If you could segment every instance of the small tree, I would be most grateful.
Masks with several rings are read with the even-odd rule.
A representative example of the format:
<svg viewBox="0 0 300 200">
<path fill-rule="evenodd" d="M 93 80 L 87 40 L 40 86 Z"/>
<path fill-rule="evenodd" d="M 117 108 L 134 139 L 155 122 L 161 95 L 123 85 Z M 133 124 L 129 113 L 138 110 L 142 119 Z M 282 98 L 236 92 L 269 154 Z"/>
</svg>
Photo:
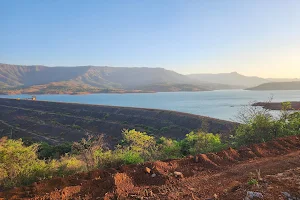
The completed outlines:
<svg viewBox="0 0 300 200">
<path fill-rule="evenodd" d="M 104 140 L 104 136 L 102 135 L 93 135 L 87 134 L 87 138 L 83 138 L 80 142 L 74 142 L 72 147 L 72 151 L 75 153 L 79 153 L 82 158 L 86 164 L 88 170 L 90 170 L 98 166 L 99 160 L 100 157 L 95 155 L 95 152 L 100 151 L 102 152 L 103 151 L 107 148 L 106 147 Z"/>
</svg>

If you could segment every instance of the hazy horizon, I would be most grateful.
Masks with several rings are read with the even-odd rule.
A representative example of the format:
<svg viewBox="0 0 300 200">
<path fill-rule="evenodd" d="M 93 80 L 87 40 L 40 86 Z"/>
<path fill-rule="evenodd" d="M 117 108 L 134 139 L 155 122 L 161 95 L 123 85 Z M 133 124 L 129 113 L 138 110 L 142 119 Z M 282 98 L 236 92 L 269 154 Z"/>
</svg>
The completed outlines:
<svg viewBox="0 0 300 200">
<path fill-rule="evenodd" d="M 293 0 L 286 2 L 277 0 L 253 1 L 185 1 L 181 0 L 149 1 L 139 1 L 135 0 L 106 2 L 93 0 L 86 2 L 77 0 L 55 1 L 43 1 L 29 0 L 25 2 L 14 0 L 2 2 L 0 20 L 1 29 L 0 36 L 0 63 L 28 65 L 63 66 L 96 66 L 165 68 L 183 74 L 229 73 L 237 72 L 246 76 L 255 76 L 265 78 L 300 78 L 300 1 Z"/>
</svg>

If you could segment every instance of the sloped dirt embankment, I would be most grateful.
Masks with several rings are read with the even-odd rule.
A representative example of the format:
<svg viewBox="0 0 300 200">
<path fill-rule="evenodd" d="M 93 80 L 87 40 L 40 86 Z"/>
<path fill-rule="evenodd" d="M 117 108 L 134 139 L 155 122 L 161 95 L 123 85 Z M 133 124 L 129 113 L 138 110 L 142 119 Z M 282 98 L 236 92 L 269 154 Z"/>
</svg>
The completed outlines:
<svg viewBox="0 0 300 200">
<path fill-rule="evenodd" d="M 0 193 L 0 197 L 7 199 L 30 199 L 34 200 L 61 199 L 65 200 L 70 199 L 144 199 L 195 199 L 200 200 L 211 199 L 220 199 L 224 200 L 243 199 L 248 191 L 252 191 L 261 192 L 265 199 L 284 199 L 283 191 L 296 198 L 300 195 L 300 137 L 293 136 L 275 140 L 265 143 L 252 145 L 248 147 L 244 147 L 237 150 L 231 148 L 217 153 L 201 154 L 194 157 L 190 157 L 182 159 L 152 162 L 136 165 L 123 166 L 119 169 L 98 170 L 87 173 L 83 173 L 63 178 L 56 178 L 46 181 L 36 183 L 28 187 L 15 188 L 11 190 Z M 258 180 L 258 184 L 249 184 L 249 180 L 254 178 Z M 175 176 L 173 172 L 181 172 L 183 176 Z"/>
</svg>

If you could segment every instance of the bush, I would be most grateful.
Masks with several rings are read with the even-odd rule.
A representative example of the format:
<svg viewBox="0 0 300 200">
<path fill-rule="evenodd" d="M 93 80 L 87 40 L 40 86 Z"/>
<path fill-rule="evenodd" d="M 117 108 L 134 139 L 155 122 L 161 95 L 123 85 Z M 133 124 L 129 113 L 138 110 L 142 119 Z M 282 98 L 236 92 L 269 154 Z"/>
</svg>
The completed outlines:
<svg viewBox="0 0 300 200">
<path fill-rule="evenodd" d="M 130 151 L 126 151 L 122 156 L 122 162 L 125 164 L 134 164 L 141 163 L 145 161 L 138 152 Z"/>
<path fill-rule="evenodd" d="M 138 154 L 146 160 L 151 160 L 155 159 L 156 155 L 156 142 L 154 137 L 152 136 L 146 135 L 148 134 L 144 132 L 140 132 L 133 129 L 134 130 L 123 130 L 122 134 L 123 138 L 123 140 L 120 148 L 125 152 L 130 151 L 134 153 L 134 155 Z"/>
<path fill-rule="evenodd" d="M 38 159 L 38 155 L 37 151 L 40 145 L 36 144 L 33 144 L 29 146 L 24 145 L 21 139 L 17 140 L 13 140 L 5 138 L 0 139 L 0 185 L 6 188 L 17 186 L 30 184 L 36 181 L 38 181 L 56 176 L 62 176 L 70 174 L 84 170 L 85 164 L 81 161 L 74 157 L 70 156 L 65 156 L 58 160 L 42 160 Z"/>
<path fill-rule="evenodd" d="M 10 187 L 29 184 L 36 181 L 57 176 L 64 176 L 82 171 L 91 170 L 98 168 L 117 167 L 123 164 L 132 164 L 161 159 L 173 159 L 182 157 L 188 155 L 193 155 L 203 153 L 215 152 L 227 147 L 228 143 L 236 147 L 256 143 L 264 142 L 277 137 L 300 134 L 300 112 L 289 112 L 289 103 L 284 103 L 281 115 L 277 118 L 273 117 L 267 110 L 250 108 L 250 111 L 240 113 L 241 120 L 243 123 L 239 125 L 230 139 L 222 141 L 220 135 L 216 135 L 201 131 L 188 133 L 183 140 L 174 140 L 166 137 L 162 137 L 157 140 L 154 136 L 147 135 L 147 133 L 134 130 L 123 130 L 122 135 L 123 138 L 117 146 L 113 149 L 108 149 L 105 143 L 103 135 L 94 136 L 90 135 L 78 142 L 73 143 L 72 148 L 70 144 L 64 144 L 53 146 L 44 143 L 38 144 L 30 142 L 25 145 L 22 140 L 9 140 L 3 137 L 0 141 L 0 184 L 6 187 Z M 202 131 L 205 129 L 206 123 L 203 123 Z"/>
<path fill-rule="evenodd" d="M 59 158 L 67 153 L 70 153 L 72 148 L 72 144 L 70 143 L 65 143 L 58 145 L 50 145 L 47 143 L 44 142 L 40 143 L 38 150 L 38 155 L 39 159 L 59 159 Z"/>
<path fill-rule="evenodd" d="M 300 112 L 294 112 L 296 113 L 289 114 L 286 120 L 284 121 L 286 122 L 285 125 L 285 129 L 288 133 L 288 135 L 296 135 L 300 134 Z"/>
<path fill-rule="evenodd" d="M 173 140 L 169 138 L 161 137 L 157 142 L 158 147 L 158 151 L 160 154 L 160 159 L 173 159 L 183 157 L 182 152 L 181 147 L 182 149 L 181 143 L 175 140 Z"/>
<path fill-rule="evenodd" d="M 39 146 L 36 144 L 26 147 L 23 144 L 22 140 L 13 140 L 2 138 L 0 141 L 0 183 L 5 187 L 27 184 L 31 182 L 39 179 L 43 179 L 48 173 L 46 173 L 47 169 L 47 165 L 45 161 L 39 160 L 36 153 Z"/>
<path fill-rule="evenodd" d="M 62 176 L 69 175 L 82 171 L 86 171 L 86 163 L 85 165 L 84 161 L 80 160 L 74 156 L 72 156 L 66 155 L 59 160 L 58 169 L 57 175 Z M 52 161 L 53 163 L 53 160 Z"/>
<path fill-rule="evenodd" d="M 280 128 L 280 127 L 276 126 L 275 120 L 274 122 L 271 117 L 266 116 L 262 115 L 256 115 L 250 122 L 246 124 L 243 124 L 238 127 L 236 131 L 235 139 L 236 145 L 240 146 L 255 143 L 259 143 L 271 140 L 273 138 L 277 135 Z"/>
<path fill-rule="evenodd" d="M 182 142 L 182 148 L 183 154 L 189 154 L 196 155 L 194 154 L 213 152 L 218 151 L 225 147 L 224 143 L 223 145 L 222 143 L 219 135 L 215 135 L 211 133 L 198 132 L 196 133 L 192 132 L 188 134 L 187 134 L 185 139 Z"/>
<path fill-rule="evenodd" d="M 244 112 L 243 117 L 245 123 L 241 124 L 236 130 L 233 139 L 232 146 L 238 146 L 264 142 L 271 140 L 275 138 L 287 136 L 300 134 L 300 112 L 293 112 L 289 111 L 290 107 L 290 103 L 286 102 L 282 104 L 281 114 L 277 117 L 270 114 L 270 112 L 266 109 L 257 110 L 250 107 L 249 110 Z M 248 114 L 251 113 L 251 115 Z"/>
<path fill-rule="evenodd" d="M 94 152 L 94 153 L 95 160 L 97 161 L 96 166 L 98 168 L 116 167 L 122 164 L 121 157 L 120 153 L 118 153 L 115 151 L 110 150 L 104 151 L 103 149 L 99 149 Z"/>
<path fill-rule="evenodd" d="M 104 141 L 104 136 L 102 135 L 98 135 L 96 136 L 87 134 L 87 138 L 83 138 L 80 142 L 74 142 L 72 148 L 73 153 L 78 154 L 85 163 L 88 170 L 90 170 L 96 168 L 99 164 L 99 160 L 98 162 L 99 156 L 95 155 L 95 153 L 99 152 L 104 152 L 102 151 L 106 150 L 106 145 Z"/>
</svg>

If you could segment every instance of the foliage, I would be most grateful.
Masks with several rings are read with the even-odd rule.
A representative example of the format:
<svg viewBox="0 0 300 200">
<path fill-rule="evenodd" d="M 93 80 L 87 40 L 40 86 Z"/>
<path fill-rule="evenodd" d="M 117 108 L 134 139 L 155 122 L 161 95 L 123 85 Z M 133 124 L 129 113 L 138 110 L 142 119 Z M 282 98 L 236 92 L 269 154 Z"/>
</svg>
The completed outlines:
<svg viewBox="0 0 300 200">
<path fill-rule="evenodd" d="M 254 108 L 248 108 L 252 111 L 245 111 L 245 113 L 252 113 L 249 115 L 242 115 L 247 117 L 244 117 L 241 119 L 248 119 L 243 121 L 246 122 L 242 124 L 237 128 L 233 137 L 232 145 L 237 146 L 246 145 L 256 143 L 265 142 L 273 139 L 279 137 L 294 135 L 300 134 L 300 112 L 293 112 L 289 111 L 292 105 L 288 102 L 282 103 L 282 109 L 279 117 L 270 114 L 270 112 L 266 109 L 262 109 L 258 112 L 252 112 Z"/>
<path fill-rule="evenodd" d="M 87 169 L 90 170 L 94 168 L 98 165 L 98 157 L 94 155 L 96 151 L 103 151 L 106 147 L 106 145 L 104 141 L 104 137 L 103 135 L 99 135 L 95 136 L 93 135 L 87 134 L 87 138 L 83 138 L 80 142 L 74 142 L 73 146 L 72 147 L 73 152 L 76 153 L 80 154 L 81 158 L 86 164 Z"/>
<path fill-rule="evenodd" d="M 255 179 L 251 179 L 248 181 L 248 185 L 258 185 L 258 181 Z"/>
<path fill-rule="evenodd" d="M 124 164 L 134 164 L 141 163 L 145 161 L 139 153 L 134 151 L 125 151 L 122 155 L 122 160 Z"/>
<path fill-rule="evenodd" d="M 66 155 L 59 159 L 59 162 L 57 166 L 57 170 L 56 174 L 60 176 L 70 175 L 76 173 L 76 172 L 85 171 L 86 169 L 86 165 L 83 160 L 81 160 L 74 156 Z M 55 162 L 55 160 L 50 161 L 53 162 Z"/>
<path fill-rule="evenodd" d="M 123 130 L 122 134 L 123 138 L 122 144 L 121 147 L 125 152 L 128 151 L 134 152 L 134 154 L 127 154 L 130 155 L 139 155 L 147 160 L 151 160 L 151 158 L 155 157 L 156 149 L 156 142 L 154 137 L 152 136 L 146 135 L 148 134 L 144 132 L 140 132 L 133 129 L 134 130 Z"/>
<path fill-rule="evenodd" d="M 25 185 L 40 180 L 57 176 L 63 176 L 87 170 L 92 170 L 96 168 L 118 167 L 124 164 L 134 164 L 149 161 L 163 159 L 173 159 L 180 158 L 184 156 L 218 151 L 224 148 L 229 144 L 235 147 L 256 143 L 265 142 L 277 137 L 300 134 L 300 112 L 290 112 L 289 103 L 283 103 L 282 110 L 280 116 L 276 117 L 272 116 L 269 111 L 263 109 L 259 110 L 251 108 L 240 115 L 243 122 L 229 139 L 210 133 L 205 133 L 205 122 L 201 130 L 187 134 L 185 138 L 181 140 L 176 140 L 164 137 L 156 138 L 144 132 L 140 132 L 135 130 L 122 130 L 122 140 L 113 148 L 109 149 L 105 144 L 103 135 L 94 136 L 90 135 L 78 142 L 71 144 L 63 144 L 54 146 L 44 143 L 39 144 L 30 142 L 24 144 L 22 140 L 14 140 L 3 138 L 0 141 L 0 184 L 6 187 L 11 187 L 21 185 Z M 256 184 L 256 179 L 252 178 L 248 183 L 251 185 Z"/>
<path fill-rule="evenodd" d="M 181 147 L 182 149 L 181 143 L 175 140 L 169 138 L 163 137 L 161 137 L 157 142 L 158 148 L 158 152 L 160 152 L 160 159 L 171 159 L 183 157 Z"/>
<path fill-rule="evenodd" d="M 3 137 L 0 142 L 0 179 L 1 185 L 8 186 L 12 186 L 21 184 L 25 184 L 35 178 L 40 178 L 44 176 L 44 172 L 47 167 L 45 161 L 38 159 L 36 153 L 38 147 L 37 143 L 27 147 L 23 146 L 22 140 L 9 140 Z"/>
<path fill-rule="evenodd" d="M 276 134 L 278 130 L 275 130 L 276 127 L 272 118 L 264 115 L 257 115 L 250 121 L 246 124 L 241 124 L 237 129 L 235 135 L 236 145 L 240 146 L 241 145 L 247 144 L 264 142 L 272 139 L 275 134 Z"/>
<path fill-rule="evenodd" d="M 38 151 L 38 155 L 39 159 L 54 159 L 52 158 L 58 159 L 62 156 L 71 151 L 72 145 L 71 143 L 65 143 L 58 145 L 49 145 L 48 143 L 42 142 L 39 146 Z"/>
<path fill-rule="evenodd" d="M 60 175 L 62 176 L 78 172 L 84 169 L 84 165 L 81 161 L 74 157 L 70 156 L 65 156 L 58 160 L 42 160 L 38 158 L 38 153 L 37 153 L 39 146 L 38 144 L 33 144 L 29 146 L 25 146 L 21 140 L 13 140 L 5 138 L 0 139 L 0 185 L 5 187 L 9 187 L 29 184 L 35 181 L 42 180 L 48 178 L 50 178 L 54 175 Z"/>
<path fill-rule="evenodd" d="M 215 135 L 211 133 L 207 133 L 201 132 L 200 131 L 196 133 L 192 132 L 186 135 L 186 137 L 182 142 L 183 149 L 181 150 L 186 154 L 191 154 L 193 155 L 201 153 L 213 152 L 218 151 L 223 148 L 224 148 L 224 144 L 222 144 L 221 140 L 219 135 Z"/>
</svg>

